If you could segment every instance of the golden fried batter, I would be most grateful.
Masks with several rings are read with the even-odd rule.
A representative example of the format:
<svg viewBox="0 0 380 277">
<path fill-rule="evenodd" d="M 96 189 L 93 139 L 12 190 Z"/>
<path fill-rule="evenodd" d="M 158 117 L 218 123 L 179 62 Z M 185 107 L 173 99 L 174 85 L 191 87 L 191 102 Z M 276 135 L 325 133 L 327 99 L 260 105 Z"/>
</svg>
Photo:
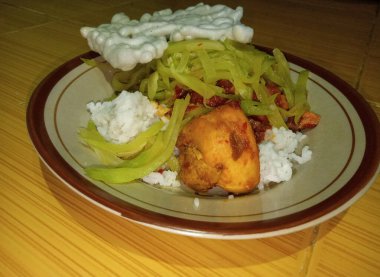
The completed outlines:
<svg viewBox="0 0 380 277">
<path fill-rule="evenodd" d="M 180 175 L 182 182 L 196 191 L 200 192 L 204 192 L 217 185 L 221 187 L 227 191 L 235 194 L 246 193 L 254 189 L 258 183 L 260 178 L 259 159 L 258 150 L 254 135 L 247 118 L 242 111 L 238 104 L 230 103 L 219 107 L 207 114 L 194 119 L 183 128 L 177 142 L 177 146 L 180 151 L 179 161 L 181 166 Z"/>
</svg>

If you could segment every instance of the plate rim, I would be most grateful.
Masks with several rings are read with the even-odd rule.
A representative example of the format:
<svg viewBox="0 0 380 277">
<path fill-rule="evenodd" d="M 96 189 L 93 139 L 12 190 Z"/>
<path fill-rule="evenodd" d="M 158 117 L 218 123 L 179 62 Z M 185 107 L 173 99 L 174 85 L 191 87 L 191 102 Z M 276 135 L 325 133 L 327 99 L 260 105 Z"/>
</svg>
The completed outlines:
<svg viewBox="0 0 380 277">
<path fill-rule="evenodd" d="M 360 118 L 366 138 L 366 146 L 362 160 L 357 170 L 347 183 L 331 196 L 315 205 L 304 210 L 288 215 L 268 220 L 228 223 L 201 221 L 180 218 L 155 212 L 135 206 L 107 193 L 85 178 L 67 163 L 59 153 L 50 139 L 45 125 L 44 116 L 45 105 L 51 91 L 57 82 L 69 72 L 82 64 L 82 58 L 89 59 L 100 56 L 91 50 L 73 58 L 59 66 L 44 78 L 34 90 L 27 107 L 26 118 L 28 132 L 32 142 L 38 154 L 47 167 L 64 183 L 82 196 L 94 203 L 129 220 L 154 228 L 174 233 L 198 237 L 228 239 L 232 238 L 243 239 L 267 237 L 295 232 L 313 226 L 335 216 L 349 207 L 361 197 L 371 186 L 379 170 L 380 152 L 380 128 L 372 128 L 371 126 L 379 126 L 378 118 L 370 106 L 359 92 L 345 81 L 330 71 L 314 63 L 294 55 L 284 52 L 285 57 L 291 62 L 308 70 L 325 80 L 337 88 L 352 105 Z M 255 47 L 266 52 L 271 52 L 272 48 L 254 45 Z"/>
</svg>

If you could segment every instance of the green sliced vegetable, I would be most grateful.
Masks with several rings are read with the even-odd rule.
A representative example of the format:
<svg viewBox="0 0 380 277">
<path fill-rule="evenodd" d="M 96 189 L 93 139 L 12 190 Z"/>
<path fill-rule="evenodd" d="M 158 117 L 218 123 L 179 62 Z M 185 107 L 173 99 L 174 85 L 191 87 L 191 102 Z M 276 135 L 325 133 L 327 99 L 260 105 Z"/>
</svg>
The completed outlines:
<svg viewBox="0 0 380 277">
<path fill-rule="evenodd" d="M 124 162 L 124 166 L 112 167 L 107 168 L 103 167 L 90 167 L 85 169 L 87 175 L 92 178 L 98 180 L 108 183 L 118 184 L 119 183 L 126 183 L 144 177 L 158 168 L 168 160 L 172 156 L 176 142 L 178 136 L 181 128 L 181 123 L 189 101 L 189 96 L 185 99 L 177 99 L 174 104 L 172 115 L 166 130 L 159 133 L 157 139 L 162 140 L 162 146 L 158 147 L 160 151 L 151 157 L 146 157 L 146 158 L 141 165 L 134 167 L 127 167 Z M 138 159 L 139 155 L 138 155 L 133 159 Z M 140 155 L 147 153 L 143 151 Z M 155 142 L 152 147 L 158 144 Z"/>
<path fill-rule="evenodd" d="M 155 71 L 149 76 L 147 86 L 148 93 L 148 97 L 150 100 L 154 100 L 155 97 L 157 92 L 158 86 L 158 81 L 159 75 L 157 71 Z"/>
<path fill-rule="evenodd" d="M 245 114 L 249 116 L 256 115 L 268 115 L 272 113 L 273 111 L 268 104 L 264 104 L 260 102 L 251 100 L 243 100 L 241 101 L 240 102 L 240 106 Z"/>
<path fill-rule="evenodd" d="M 278 94 L 270 95 L 269 94 L 264 83 L 262 82 L 261 82 L 258 89 L 258 95 L 260 96 L 259 100 L 264 104 L 268 106 L 271 111 L 271 113 L 267 114 L 267 117 L 271 125 L 274 127 L 280 128 L 281 127 L 288 128 L 282 115 L 278 107 L 275 102 L 277 95 Z"/>
<path fill-rule="evenodd" d="M 169 55 L 180 52 L 187 51 L 191 52 L 203 49 L 209 50 L 213 50 L 222 51 L 226 48 L 222 42 L 214 40 L 202 39 L 195 39 L 193 40 L 187 40 L 176 42 L 170 42 L 168 47 L 165 52 L 165 55 Z"/>
<path fill-rule="evenodd" d="M 310 106 L 307 100 L 307 88 L 306 88 L 309 75 L 309 71 L 304 70 L 299 73 L 299 74 L 295 88 L 294 99 L 295 104 L 293 108 L 295 107 L 299 108 L 295 111 L 294 112 L 295 122 L 297 125 L 299 121 L 302 116 L 305 112 L 310 110 Z"/>
<path fill-rule="evenodd" d="M 95 67 L 99 64 L 93 59 L 91 59 L 81 58 L 82 62 L 88 65 L 88 66 Z"/>
<path fill-rule="evenodd" d="M 184 85 L 203 96 L 206 99 L 208 99 L 215 95 L 218 91 L 221 92 L 222 90 L 221 88 L 204 83 L 203 81 L 189 74 L 185 74 L 177 72 L 172 66 L 171 71 L 171 75 L 180 83 Z"/>
<path fill-rule="evenodd" d="M 139 87 L 142 80 L 148 76 L 149 76 L 152 65 L 155 62 L 150 62 L 152 63 L 144 64 L 140 64 L 136 66 L 133 70 L 127 71 L 119 71 L 114 74 L 111 83 L 112 86 L 115 91 L 129 90 L 130 89 Z"/>
<path fill-rule="evenodd" d="M 147 164 L 157 156 L 159 155 L 162 150 L 163 146 L 164 148 L 163 132 L 160 132 L 155 139 L 151 146 L 145 149 L 141 152 L 135 157 L 134 158 L 123 161 L 124 162 L 120 164 L 120 167 L 126 167 L 133 168 L 140 167 Z"/>
<path fill-rule="evenodd" d="M 181 53 L 181 58 L 179 63 L 177 67 L 176 68 L 177 71 L 183 73 L 181 72 L 185 72 L 186 69 L 189 61 L 190 56 L 190 52 L 188 51 L 183 51 L 182 55 Z"/>
<path fill-rule="evenodd" d="M 277 74 L 282 80 L 281 84 L 290 107 L 293 107 L 294 103 L 294 84 L 291 79 L 290 75 L 290 71 L 288 63 L 283 53 L 278 49 L 274 49 L 273 52 L 274 57 L 277 63 L 276 64 L 276 72 Z"/>
<path fill-rule="evenodd" d="M 201 62 L 202 66 L 204 70 L 204 74 L 203 78 L 205 82 L 210 83 L 210 80 L 215 80 L 215 74 L 216 76 L 215 70 L 208 54 L 205 50 L 198 50 L 196 52 Z"/>
<path fill-rule="evenodd" d="M 116 157 L 127 158 L 134 155 L 142 150 L 148 142 L 150 138 L 155 136 L 160 130 L 164 124 L 161 120 L 154 123 L 146 130 L 137 135 L 136 137 L 127 143 L 117 144 L 106 141 L 99 133 L 96 128 L 95 124 L 91 121 L 89 121 L 87 128 L 84 128 L 79 131 L 79 135 L 82 140 L 86 144 L 94 150 L 96 150 L 98 154 L 103 152 Z"/>
</svg>

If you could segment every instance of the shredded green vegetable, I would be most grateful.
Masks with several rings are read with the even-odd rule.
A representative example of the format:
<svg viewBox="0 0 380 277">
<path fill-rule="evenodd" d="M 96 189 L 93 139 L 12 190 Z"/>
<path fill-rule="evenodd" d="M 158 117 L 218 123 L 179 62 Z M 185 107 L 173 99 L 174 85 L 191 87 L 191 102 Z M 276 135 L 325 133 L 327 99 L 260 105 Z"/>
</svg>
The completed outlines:
<svg viewBox="0 0 380 277">
<path fill-rule="evenodd" d="M 99 151 L 98 153 L 102 153 L 106 152 L 110 155 L 112 155 L 116 158 L 111 160 L 117 161 L 116 157 L 117 158 L 127 158 L 132 156 L 139 152 L 146 146 L 150 139 L 156 135 L 164 125 L 163 121 L 158 121 L 150 126 L 147 130 L 140 133 L 134 139 L 127 143 L 119 144 L 112 143 L 105 140 L 99 133 L 96 128 L 95 124 L 91 121 L 89 121 L 87 128 L 84 128 L 79 131 L 79 135 L 83 142 L 93 149 Z"/>
<path fill-rule="evenodd" d="M 236 100 L 248 100 L 241 105 L 247 115 L 267 115 L 274 127 L 286 126 L 286 118 L 293 115 L 297 123 L 303 112 L 308 110 L 306 86 L 307 74 L 301 72 L 296 83 L 291 80 L 288 62 L 282 52 L 278 49 L 273 49 L 273 56 L 257 49 L 253 46 L 227 40 L 222 42 L 203 39 L 196 39 L 187 41 L 171 42 L 162 57 L 145 65 L 141 65 L 129 72 L 122 72 L 115 74 L 113 83 L 115 90 L 119 91 L 124 89 L 139 88 L 141 92 L 148 96 L 150 100 L 154 100 L 169 106 L 173 104 L 174 88 L 178 83 L 198 93 L 205 99 L 209 99 L 214 96 L 232 97 L 224 94 L 223 88 L 216 86 L 216 81 L 224 79 L 229 80 L 234 86 Z M 265 87 L 268 82 L 276 84 L 283 92 L 289 105 L 289 110 L 283 110 L 273 103 L 275 98 L 271 97 Z M 254 97 L 259 100 L 260 104 L 250 102 Z"/>
<path fill-rule="evenodd" d="M 239 102 L 242 109 L 245 113 L 247 115 L 268 115 L 272 113 L 272 110 L 268 104 L 265 104 L 261 102 L 250 100 L 243 100 Z"/>
</svg>

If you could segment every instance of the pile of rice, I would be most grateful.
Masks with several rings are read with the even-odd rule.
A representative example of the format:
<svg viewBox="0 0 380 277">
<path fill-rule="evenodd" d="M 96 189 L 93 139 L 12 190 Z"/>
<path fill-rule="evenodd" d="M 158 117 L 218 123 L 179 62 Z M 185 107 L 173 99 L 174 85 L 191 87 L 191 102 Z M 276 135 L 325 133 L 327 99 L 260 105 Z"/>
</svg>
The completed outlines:
<svg viewBox="0 0 380 277">
<path fill-rule="evenodd" d="M 95 124 L 99 133 L 108 141 L 115 143 L 125 143 L 131 140 L 141 132 L 147 130 L 152 124 L 160 119 L 157 114 L 157 110 L 155 105 L 149 101 L 149 99 L 139 91 L 134 92 L 122 91 L 116 98 L 110 101 L 96 102 L 91 102 L 87 104 L 87 108 L 91 115 L 91 119 Z"/>
<path fill-rule="evenodd" d="M 272 182 L 279 183 L 283 181 L 288 181 L 291 179 L 293 172 L 293 167 L 295 163 L 301 164 L 305 163 L 311 159 L 312 153 L 308 146 L 303 146 L 301 150 L 299 145 L 307 136 L 299 132 L 295 133 L 282 127 L 280 128 L 272 128 L 271 130 L 267 130 L 265 136 L 265 140 L 259 144 L 260 170 L 260 181 L 259 188 L 263 188 L 267 184 Z M 295 152 L 300 149 L 300 154 L 299 156 Z"/>
<path fill-rule="evenodd" d="M 152 172 L 143 178 L 143 182 L 154 185 L 159 185 L 163 187 L 180 187 L 181 183 L 177 180 L 177 172 L 168 170 L 164 170 L 166 171 L 158 172 Z"/>
</svg>

